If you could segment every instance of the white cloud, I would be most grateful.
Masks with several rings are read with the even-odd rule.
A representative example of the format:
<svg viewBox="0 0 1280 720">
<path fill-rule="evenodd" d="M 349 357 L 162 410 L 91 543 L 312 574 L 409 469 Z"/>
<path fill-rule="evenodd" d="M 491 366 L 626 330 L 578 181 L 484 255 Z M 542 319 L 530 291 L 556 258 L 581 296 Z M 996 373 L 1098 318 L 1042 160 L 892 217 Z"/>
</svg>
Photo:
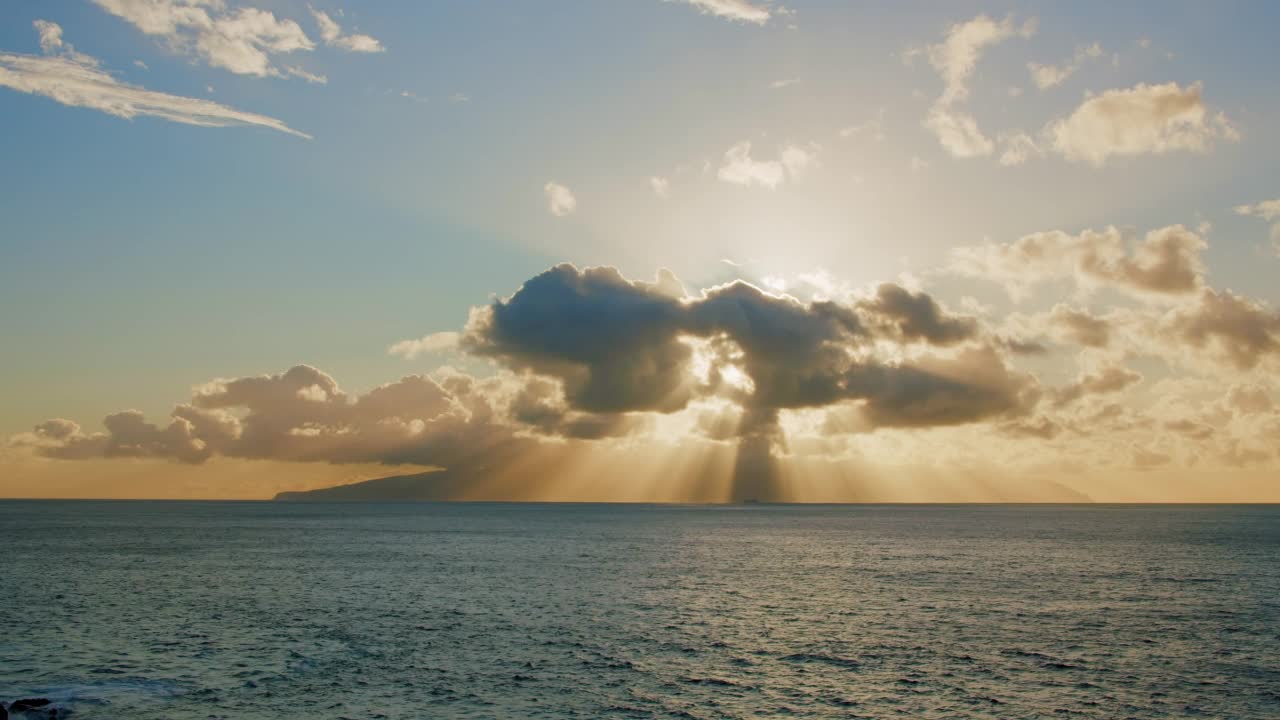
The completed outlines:
<svg viewBox="0 0 1280 720">
<path fill-rule="evenodd" d="M 39 40 L 41 49 L 44 53 L 49 54 L 59 51 L 63 47 L 62 32 L 62 28 L 55 23 L 40 19 L 36 19 L 33 23 L 39 35 Z"/>
<path fill-rule="evenodd" d="M 994 143 L 982 133 L 974 117 L 967 112 L 955 110 L 948 106 L 935 105 L 930 111 L 924 123 L 925 127 L 934 132 L 943 148 L 953 156 L 959 158 L 969 158 L 990 155 L 994 149 Z"/>
<path fill-rule="evenodd" d="M 569 188 L 553 181 L 549 181 L 544 186 L 544 192 L 548 206 L 548 210 L 557 217 L 562 217 L 571 213 L 576 209 L 577 203 L 576 198 Z"/>
<path fill-rule="evenodd" d="M 725 153 L 723 165 L 718 170 L 717 176 L 721 181 L 744 186 L 757 185 L 771 189 L 775 189 L 789 178 L 793 181 L 797 179 L 807 170 L 817 164 L 817 156 L 818 146 L 812 143 L 803 146 L 792 144 L 781 147 L 778 160 L 757 160 L 751 157 L 751 141 L 744 141 L 734 145 Z"/>
<path fill-rule="evenodd" d="M 298 77 L 303 79 L 310 83 L 317 84 L 326 84 L 328 81 L 327 76 L 311 73 L 300 67 L 294 66 L 285 66 L 284 70 L 288 75 Z"/>
<path fill-rule="evenodd" d="M 320 29 L 321 38 L 327 45 L 337 47 L 351 52 L 374 53 L 383 52 L 385 49 L 377 39 L 365 34 L 343 34 L 341 26 L 326 13 L 309 7 Z"/>
<path fill-rule="evenodd" d="M 104 10 L 131 23 L 145 34 L 162 38 L 171 50 L 200 57 L 209 65 L 242 75 L 284 77 L 286 72 L 273 64 L 272 55 L 313 50 L 314 44 L 295 21 L 276 17 L 273 13 L 252 7 L 229 8 L 220 0 L 91 0 Z"/>
<path fill-rule="evenodd" d="M 1029 21 L 1017 27 L 1010 16 L 998 22 L 984 15 L 980 15 L 969 21 L 954 25 L 949 29 L 944 42 L 928 47 L 926 51 L 930 63 L 941 75 L 945 83 L 944 93 L 939 100 L 943 105 L 966 99 L 969 91 L 967 83 L 984 51 L 988 48 L 1016 35 L 1029 37 L 1037 31 L 1034 21 Z"/>
<path fill-rule="evenodd" d="M 1022 165 L 1031 155 L 1041 155 L 1042 151 L 1034 140 L 1025 133 L 1018 132 L 1001 136 L 1000 143 L 1003 149 L 999 159 L 1000 164 L 1006 166 Z"/>
<path fill-rule="evenodd" d="M 731 147 L 725 154 L 724 162 L 717 175 L 720 180 L 730 183 L 747 186 L 757 184 L 771 189 L 775 188 L 785 180 L 785 171 L 781 161 L 757 161 L 750 157 L 751 145 L 750 141 L 743 141 Z"/>
<path fill-rule="evenodd" d="M 794 144 L 785 146 L 781 149 L 780 159 L 790 178 L 794 180 L 811 168 L 817 165 L 817 153 L 820 148 L 815 144 L 811 143 L 805 146 L 795 145 Z"/>
<path fill-rule="evenodd" d="M 458 332 L 446 331 L 429 334 L 421 338 L 401 341 L 390 346 L 387 351 L 390 355 L 400 356 L 406 359 L 412 359 L 422 354 L 450 350 L 457 347 L 460 336 Z"/>
<path fill-rule="evenodd" d="M 850 139 L 857 137 L 867 137 L 876 142 L 881 142 L 886 138 L 883 128 L 883 123 L 886 112 L 885 108 L 881 106 L 873 118 L 864 122 L 844 127 L 838 131 L 839 138 Z"/>
<path fill-rule="evenodd" d="M 798 77 L 776 80 L 770 83 L 770 88 L 775 89 L 780 89 L 797 84 L 802 80 Z"/>
<path fill-rule="evenodd" d="M 761 4 L 747 0 L 678 0 L 698 8 L 702 13 L 732 20 L 764 25 L 771 18 L 771 12 L 769 8 Z"/>
<path fill-rule="evenodd" d="M 1177 150 L 1204 152 L 1219 138 L 1234 141 L 1239 136 L 1223 113 L 1211 114 L 1202 101 L 1200 83 L 1195 83 L 1184 88 L 1171 81 L 1161 85 L 1140 84 L 1128 89 L 1114 89 L 1086 99 L 1070 116 L 1050 124 L 1046 129 L 1046 135 L 1053 148 L 1069 161 L 1090 163 L 1095 166 L 1104 165 L 1110 157 L 1165 153 Z"/>
<path fill-rule="evenodd" d="M 1024 300 L 1036 284 L 1055 279 L 1072 279 L 1083 293 L 1101 286 L 1109 286 L 1146 300 L 1157 299 L 1169 300 L 1190 295 L 1203 289 L 1205 269 L 1202 256 L 1207 244 L 1201 235 L 1180 225 L 1173 225 L 1149 231 L 1139 240 L 1114 227 L 1108 227 L 1100 231 L 1087 230 L 1075 235 L 1060 231 L 1034 233 L 1009 243 L 954 248 L 951 270 L 958 274 L 1002 283 L 1014 301 Z"/>
<path fill-rule="evenodd" d="M 1272 223 L 1270 230 L 1270 238 L 1276 253 L 1280 255 L 1280 199 L 1258 202 L 1254 205 L 1243 205 L 1235 207 L 1234 211 L 1238 214 L 1259 217 Z"/>
<path fill-rule="evenodd" d="M 669 196 L 670 186 L 670 182 L 667 178 L 658 176 L 653 176 L 649 178 L 649 183 L 653 191 L 658 197 L 665 198 Z"/>
<path fill-rule="evenodd" d="M 46 43 L 52 49 L 64 48 L 63 54 L 45 57 L 0 52 L 0 85 L 21 92 L 45 96 L 65 105 L 89 108 L 119 117 L 153 116 L 180 123 L 208 127 L 247 125 L 264 127 L 310 139 L 309 135 L 294 130 L 281 121 L 270 117 L 242 111 L 208 100 L 175 95 L 149 90 L 122 82 L 99 68 L 97 60 L 75 52 L 61 40 L 61 29 L 50 22 L 43 26 L 37 25 L 43 39 L 57 37 L 59 44 Z"/>
<path fill-rule="evenodd" d="M 1030 37 L 1036 30 L 1035 20 L 1029 20 L 1018 26 L 1010 16 L 998 22 L 985 15 L 980 15 L 971 20 L 951 26 L 944 42 L 930 46 L 923 51 L 930 63 L 944 80 L 944 91 L 931 108 L 924 123 L 938 138 L 943 147 L 955 157 L 966 158 L 989 155 L 994 151 L 995 144 L 982 133 L 974 116 L 956 106 L 967 100 L 969 93 L 968 83 L 984 50 L 1014 36 Z"/>
<path fill-rule="evenodd" d="M 38 32 L 40 46 L 43 53 L 47 55 L 60 55 L 80 64 L 95 67 L 99 65 L 99 61 L 87 55 L 77 52 L 71 44 L 65 42 L 63 38 L 63 30 L 60 25 L 53 22 L 41 19 L 33 20 L 33 25 Z"/>
<path fill-rule="evenodd" d="M 1099 58 L 1103 53 L 1101 46 L 1096 42 L 1091 45 L 1078 48 L 1072 58 L 1059 65 L 1043 65 L 1032 62 L 1027 65 L 1028 70 L 1035 85 L 1042 91 L 1059 85 L 1078 70 L 1085 60 Z"/>
</svg>

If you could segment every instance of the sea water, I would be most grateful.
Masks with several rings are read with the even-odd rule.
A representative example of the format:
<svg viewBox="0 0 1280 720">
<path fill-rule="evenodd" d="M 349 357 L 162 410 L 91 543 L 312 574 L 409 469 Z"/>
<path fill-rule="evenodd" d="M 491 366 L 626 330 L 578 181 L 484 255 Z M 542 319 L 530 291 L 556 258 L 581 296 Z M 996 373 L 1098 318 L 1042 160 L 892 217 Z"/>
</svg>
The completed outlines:
<svg viewBox="0 0 1280 720">
<path fill-rule="evenodd" d="M 0 501 L 0 701 L 41 695 L 80 718 L 743 718 L 747 717 L 946 718 L 1280 718 L 1280 508 L 1273 506 L 686 506 L 460 504 L 340 504 Z"/>
</svg>

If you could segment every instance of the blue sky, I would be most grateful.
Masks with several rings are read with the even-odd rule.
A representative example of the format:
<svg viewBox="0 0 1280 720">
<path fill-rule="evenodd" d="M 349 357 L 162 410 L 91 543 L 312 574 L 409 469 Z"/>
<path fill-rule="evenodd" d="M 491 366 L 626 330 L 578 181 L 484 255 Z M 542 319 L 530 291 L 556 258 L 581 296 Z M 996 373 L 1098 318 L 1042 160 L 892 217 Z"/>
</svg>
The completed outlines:
<svg viewBox="0 0 1280 720">
<path fill-rule="evenodd" d="M 194 45 L 194 30 L 148 35 L 132 20 L 148 3 L 9 1 L 0 11 L 0 72 L 14 72 L 14 59 L 89 56 L 119 82 L 274 119 L 311 140 L 261 126 L 203 127 L 142 115 L 128 119 L 0 84 L 0 383 L 0 435 L 20 434 L 48 417 L 74 417 L 84 424 L 125 407 L 160 418 L 197 383 L 314 364 L 361 391 L 408 373 L 473 361 L 455 356 L 404 359 L 385 352 L 396 341 L 462 328 L 470 311 L 559 262 L 614 266 L 633 279 L 670 267 L 690 291 L 738 278 L 789 292 L 815 273 L 848 290 L 907 277 L 949 305 L 994 306 L 996 314 L 1023 312 L 996 283 L 981 287 L 949 270 L 955 248 L 1013 241 L 1032 233 L 1121 227 L 1133 235 L 1179 223 L 1207 238 L 1202 257 L 1208 284 L 1274 306 L 1280 260 L 1269 244 L 1267 219 L 1233 210 L 1280 197 L 1275 29 L 1280 11 L 1274 3 L 938 3 L 573 1 L 314 3 L 263 0 L 196 3 L 218 18 L 251 7 L 297 23 L 313 49 L 267 53 L 267 75 L 232 71 Z M 1205 119 L 1173 147 L 1107 154 L 1099 165 L 1055 151 L 1046 129 L 1104 92 L 1170 84 L 1181 94 L 1195 87 Z M 957 156 L 925 123 L 947 85 L 928 49 L 978 17 L 1009 24 L 964 77 L 966 98 L 945 109 L 973 116 L 994 149 L 974 157 Z M 747 141 L 751 168 L 780 173 L 776 184 L 724 180 L 731 151 Z M 339 22 L 342 35 L 375 38 L 382 52 L 352 52 L 327 41 L 314 9 Z M 1038 150 L 1018 165 L 1001 164 L 1005 137 L 1024 132 Z M 1062 83 L 1040 89 L 1027 63 L 1071 68 Z M 563 185 L 574 197 L 572 212 L 549 213 L 546 184 Z M 1088 369 L 1069 360 L 1041 361 L 1045 376 L 1067 379 Z M 60 26 L 62 45 L 42 52 L 36 20 Z M 732 17 L 744 7 L 766 12 L 763 24 Z M 1035 309 L 1051 307 L 1062 288 L 1047 287 Z M 155 0 L 154 7 L 188 7 L 177 0 Z"/>
</svg>

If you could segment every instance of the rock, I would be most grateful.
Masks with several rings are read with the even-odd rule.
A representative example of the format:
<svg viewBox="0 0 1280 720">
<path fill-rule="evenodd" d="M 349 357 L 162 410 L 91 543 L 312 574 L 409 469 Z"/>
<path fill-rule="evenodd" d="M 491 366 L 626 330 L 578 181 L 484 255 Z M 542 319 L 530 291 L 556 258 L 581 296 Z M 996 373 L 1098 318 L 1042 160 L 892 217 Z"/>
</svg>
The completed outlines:
<svg viewBox="0 0 1280 720">
<path fill-rule="evenodd" d="M 60 720 L 70 715 L 70 710 L 54 704 L 47 698 L 27 698 L 16 700 L 10 704 L 6 712 L 0 705 L 0 720 L 23 718 L 27 720 Z"/>
</svg>

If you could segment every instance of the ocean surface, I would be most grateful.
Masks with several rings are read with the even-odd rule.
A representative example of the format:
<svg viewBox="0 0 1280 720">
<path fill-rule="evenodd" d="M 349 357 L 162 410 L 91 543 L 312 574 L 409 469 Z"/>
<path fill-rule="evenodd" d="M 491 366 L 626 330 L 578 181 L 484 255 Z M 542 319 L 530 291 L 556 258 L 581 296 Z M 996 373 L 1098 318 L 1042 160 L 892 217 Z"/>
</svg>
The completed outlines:
<svg viewBox="0 0 1280 720">
<path fill-rule="evenodd" d="M 464 504 L 341 504 L 0 501 L 0 701 L 42 695 L 79 718 L 747 718 L 1280 718 L 1280 506 L 639 506 Z"/>
</svg>

